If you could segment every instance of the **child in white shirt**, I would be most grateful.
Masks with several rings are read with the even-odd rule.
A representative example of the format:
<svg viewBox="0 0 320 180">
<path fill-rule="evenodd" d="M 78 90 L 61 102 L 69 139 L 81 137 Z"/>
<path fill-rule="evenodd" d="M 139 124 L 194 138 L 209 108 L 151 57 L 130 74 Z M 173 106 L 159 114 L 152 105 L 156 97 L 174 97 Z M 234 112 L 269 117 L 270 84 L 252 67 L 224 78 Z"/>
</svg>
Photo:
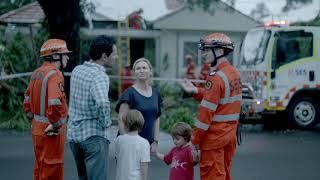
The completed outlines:
<svg viewBox="0 0 320 180">
<path fill-rule="evenodd" d="M 138 133 L 142 128 L 144 124 L 144 119 L 142 115 L 139 111 L 133 109 L 128 111 L 123 121 L 125 127 L 126 133 L 117 137 L 115 141 L 114 154 L 116 158 L 117 162 L 116 173 L 116 180 L 147 180 L 148 168 L 148 164 L 150 161 L 150 146 L 147 140 L 138 135 Z"/>
</svg>

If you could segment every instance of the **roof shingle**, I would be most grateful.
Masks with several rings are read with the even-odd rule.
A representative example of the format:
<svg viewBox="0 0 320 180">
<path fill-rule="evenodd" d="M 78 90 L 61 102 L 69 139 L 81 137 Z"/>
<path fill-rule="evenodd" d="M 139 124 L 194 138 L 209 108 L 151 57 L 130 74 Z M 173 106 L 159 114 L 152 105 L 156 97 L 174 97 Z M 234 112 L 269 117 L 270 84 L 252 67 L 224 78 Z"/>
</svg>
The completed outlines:
<svg viewBox="0 0 320 180">
<path fill-rule="evenodd" d="M 29 24 L 38 23 L 42 21 L 45 17 L 45 15 L 41 7 L 38 3 L 37 1 L 34 2 L 17 9 L 11 11 L 0 16 L 0 20 L 1 22 L 10 23 L 25 23 Z"/>
</svg>

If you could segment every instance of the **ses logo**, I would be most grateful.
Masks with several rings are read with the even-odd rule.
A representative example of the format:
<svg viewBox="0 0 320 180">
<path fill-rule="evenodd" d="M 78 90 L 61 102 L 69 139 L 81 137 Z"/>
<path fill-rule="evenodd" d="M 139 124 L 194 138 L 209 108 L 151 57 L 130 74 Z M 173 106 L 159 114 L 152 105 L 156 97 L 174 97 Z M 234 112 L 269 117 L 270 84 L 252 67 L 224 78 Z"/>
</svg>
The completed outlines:
<svg viewBox="0 0 320 180">
<path fill-rule="evenodd" d="M 307 74 L 307 70 L 305 69 L 290 69 L 288 72 L 289 76 L 306 76 Z"/>
</svg>

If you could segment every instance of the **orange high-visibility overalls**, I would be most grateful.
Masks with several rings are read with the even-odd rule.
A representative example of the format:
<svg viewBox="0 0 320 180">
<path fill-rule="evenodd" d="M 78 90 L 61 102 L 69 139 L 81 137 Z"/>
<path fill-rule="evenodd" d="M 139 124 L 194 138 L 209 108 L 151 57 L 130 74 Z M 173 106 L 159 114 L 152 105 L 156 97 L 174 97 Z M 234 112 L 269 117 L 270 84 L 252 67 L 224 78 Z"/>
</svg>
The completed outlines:
<svg viewBox="0 0 320 180">
<path fill-rule="evenodd" d="M 201 100 L 197 118 L 195 121 L 195 130 L 192 136 L 192 143 L 199 146 L 201 154 L 200 157 L 200 172 L 201 180 L 231 180 L 230 170 L 231 166 L 231 160 L 235 152 L 236 146 L 236 133 L 238 121 L 240 113 L 242 96 L 241 91 L 240 73 L 227 61 L 223 61 L 221 64 L 217 65 L 217 70 L 213 71 L 209 74 L 204 88 L 198 88 L 198 93 L 194 95 L 195 99 Z"/>
<path fill-rule="evenodd" d="M 121 93 L 125 91 L 128 88 L 133 85 L 134 82 L 133 79 L 128 79 L 122 78 L 121 81 Z M 133 73 L 131 69 L 129 68 L 131 67 L 126 67 L 122 69 L 121 74 L 122 77 L 126 76 L 127 77 L 132 77 L 133 75 Z"/>
<path fill-rule="evenodd" d="M 24 103 L 24 112 L 32 112 L 33 116 L 32 125 L 32 137 L 35 155 L 34 166 L 34 180 L 63 180 L 63 171 L 64 149 L 66 129 L 67 107 L 66 99 L 64 91 L 64 78 L 62 73 L 53 65 L 48 62 L 44 62 L 42 66 L 33 72 L 31 79 L 25 94 Z M 58 131 L 58 135 L 54 136 L 46 136 L 45 130 L 50 123 Z"/>
</svg>

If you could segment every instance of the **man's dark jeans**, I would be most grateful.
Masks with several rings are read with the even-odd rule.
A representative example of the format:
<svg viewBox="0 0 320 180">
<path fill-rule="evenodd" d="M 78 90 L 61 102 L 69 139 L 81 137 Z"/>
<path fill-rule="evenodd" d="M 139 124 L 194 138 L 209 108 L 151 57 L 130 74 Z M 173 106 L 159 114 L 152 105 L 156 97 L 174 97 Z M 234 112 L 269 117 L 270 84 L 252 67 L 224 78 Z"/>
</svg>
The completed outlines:
<svg viewBox="0 0 320 180">
<path fill-rule="evenodd" d="M 84 141 L 79 143 L 69 142 L 69 144 L 74 156 L 77 168 L 79 179 L 80 180 L 107 180 L 107 166 L 109 142 L 108 140 L 102 137 L 98 136 L 93 136 Z"/>
</svg>

